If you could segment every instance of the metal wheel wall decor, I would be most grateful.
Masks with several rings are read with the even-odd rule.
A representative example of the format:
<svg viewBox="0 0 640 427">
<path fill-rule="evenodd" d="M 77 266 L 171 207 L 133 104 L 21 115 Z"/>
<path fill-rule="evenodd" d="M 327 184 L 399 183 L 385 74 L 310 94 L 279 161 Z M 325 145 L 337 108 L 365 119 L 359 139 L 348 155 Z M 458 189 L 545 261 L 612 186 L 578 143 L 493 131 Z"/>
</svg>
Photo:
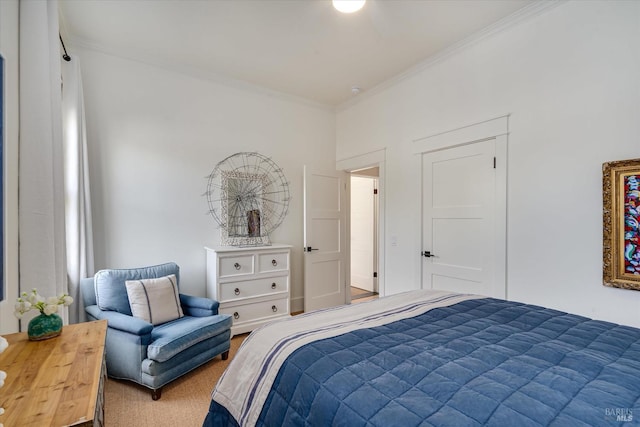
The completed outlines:
<svg viewBox="0 0 640 427">
<path fill-rule="evenodd" d="M 219 162 L 208 177 L 208 184 L 206 194 L 210 213 L 221 228 L 221 244 L 237 246 L 270 245 L 269 234 L 282 223 L 287 213 L 290 199 L 289 186 L 282 169 L 269 158 L 255 152 L 241 152 L 230 156 Z"/>
</svg>

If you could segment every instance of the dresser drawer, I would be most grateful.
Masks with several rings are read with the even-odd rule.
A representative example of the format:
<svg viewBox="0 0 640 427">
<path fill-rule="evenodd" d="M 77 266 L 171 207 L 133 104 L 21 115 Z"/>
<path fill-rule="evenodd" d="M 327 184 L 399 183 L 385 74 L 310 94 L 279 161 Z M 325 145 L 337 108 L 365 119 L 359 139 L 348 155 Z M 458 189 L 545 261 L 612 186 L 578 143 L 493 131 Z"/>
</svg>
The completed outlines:
<svg viewBox="0 0 640 427">
<path fill-rule="evenodd" d="M 220 283 L 220 302 L 222 302 L 250 297 L 267 295 L 279 292 L 286 292 L 288 289 L 288 276 L 283 276 L 281 277 L 276 277 L 237 282 L 225 283 Z"/>
<path fill-rule="evenodd" d="M 219 278 L 242 276 L 243 275 L 250 275 L 254 273 L 254 254 L 247 254 L 245 255 L 237 255 L 219 258 Z"/>
<path fill-rule="evenodd" d="M 262 273 L 266 272 L 279 271 L 285 271 L 289 269 L 288 261 L 289 257 L 288 252 L 280 252 L 276 253 L 272 253 L 258 254 L 258 272 Z"/>
<path fill-rule="evenodd" d="M 260 302 L 220 308 L 220 312 L 224 314 L 228 314 L 232 316 L 234 325 L 261 319 L 265 319 L 271 317 L 279 317 L 288 314 L 288 301 L 287 297 L 282 297 L 284 298 Z"/>
</svg>

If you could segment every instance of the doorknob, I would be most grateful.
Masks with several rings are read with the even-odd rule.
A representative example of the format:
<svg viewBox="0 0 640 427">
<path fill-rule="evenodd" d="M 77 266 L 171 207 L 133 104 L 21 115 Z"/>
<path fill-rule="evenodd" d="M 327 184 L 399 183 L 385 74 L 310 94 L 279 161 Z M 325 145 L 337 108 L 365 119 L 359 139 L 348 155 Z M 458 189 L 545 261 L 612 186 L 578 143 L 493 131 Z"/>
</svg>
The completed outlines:
<svg viewBox="0 0 640 427">
<path fill-rule="evenodd" d="M 306 246 L 308 247 L 304 248 L 304 251 L 307 252 L 316 251 L 320 249 L 316 248 L 312 248 L 311 246 Z"/>
<path fill-rule="evenodd" d="M 435 257 L 435 256 L 433 253 L 432 255 L 430 251 L 423 251 L 421 254 L 422 256 L 430 258 L 428 257 Z"/>
</svg>

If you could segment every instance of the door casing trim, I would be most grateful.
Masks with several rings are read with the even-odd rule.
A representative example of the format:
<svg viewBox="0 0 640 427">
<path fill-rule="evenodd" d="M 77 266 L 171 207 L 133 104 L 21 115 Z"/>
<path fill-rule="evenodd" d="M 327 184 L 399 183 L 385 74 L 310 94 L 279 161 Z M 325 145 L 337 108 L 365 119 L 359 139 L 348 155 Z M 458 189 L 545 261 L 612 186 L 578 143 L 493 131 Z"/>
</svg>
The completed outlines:
<svg viewBox="0 0 640 427">
<path fill-rule="evenodd" d="M 510 114 L 502 116 L 439 133 L 430 136 L 414 139 L 413 153 L 420 156 L 424 154 L 493 139 L 495 140 L 496 173 L 495 187 L 496 191 L 495 207 L 496 223 L 496 237 L 494 250 L 496 255 L 495 280 L 504 287 L 505 299 L 508 299 L 507 250 L 507 206 L 508 150 L 509 120 Z M 423 214 L 422 210 L 423 184 L 423 170 L 422 161 L 419 161 L 421 183 L 418 187 L 420 193 L 416 199 L 421 201 L 421 211 L 419 228 L 423 235 Z M 418 276 L 422 284 L 422 262 L 418 261 Z M 417 257 L 420 257 L 420 250 L 415 251 Z"/>
<path fill-rule="evenodd" d="M 378 292 L 381 297 L 386 295 L 385 278 L 385 200 L 386 148 L 336 161 L 336 169 L 350 173 L 356 170 L 377 166 L 379 168 L 378 187 L 378 207 L 379 211 L 378 220 L 378 234 L 379 238 L 378 243 Z M 350 236 L 350 206 L 347 213 L 347 236 Z M 347 253 L 348 259 L 347 265 L 349 277 L 350 275 L 350 246 Z M 350 303 L 350 292 L 347 292 L 347 303 Z"/>
</svg>

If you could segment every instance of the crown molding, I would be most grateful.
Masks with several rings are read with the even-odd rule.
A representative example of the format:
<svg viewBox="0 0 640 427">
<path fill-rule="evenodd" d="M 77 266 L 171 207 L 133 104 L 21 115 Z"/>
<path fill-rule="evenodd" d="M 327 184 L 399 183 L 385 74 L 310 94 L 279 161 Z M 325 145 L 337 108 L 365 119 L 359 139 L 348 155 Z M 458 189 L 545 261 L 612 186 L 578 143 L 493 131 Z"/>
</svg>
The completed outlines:
<svg viewBox="0 0 640 427">
<path fill-rule="evenodd" d="M 369 89 L 362 92 L 355 98 L 350 99 L 336 106 L 334 111 L 338 112 L 343 111 L 361 102 L 366 99 L 376 95 L 408 78 L 412 77 L 452 56 L 461 52 L 495 35 L 503 32 L 521 23 L 531 19 L 555 7 L 568 1 L 569 0 L 542 0 L 525 7 L 460 41 L 440 51 L 421 62 L 401 73 Z"/>
</svg>

